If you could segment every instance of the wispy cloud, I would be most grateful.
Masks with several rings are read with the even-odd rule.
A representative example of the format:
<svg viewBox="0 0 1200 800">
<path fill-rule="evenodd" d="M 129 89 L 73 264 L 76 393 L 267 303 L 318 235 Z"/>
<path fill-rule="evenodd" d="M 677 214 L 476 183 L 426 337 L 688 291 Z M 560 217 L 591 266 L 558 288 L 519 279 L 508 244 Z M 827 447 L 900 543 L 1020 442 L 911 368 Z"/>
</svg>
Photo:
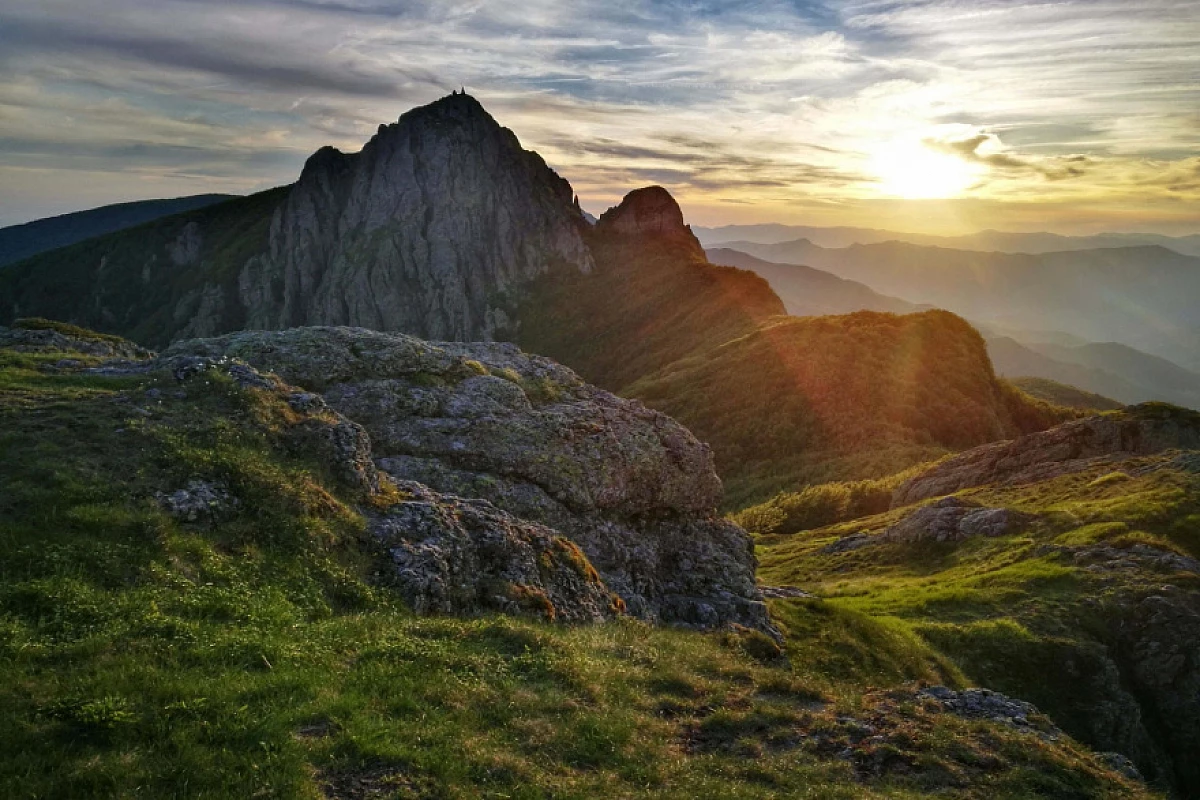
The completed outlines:
<svg viewBox="0 0 1200 800">
<path fill-rule="evenodd" d="M 463 84 L 572 182 L 590 207 L 600 209 L 640 182 L 659 181 L 676 192 L 695 221 L 774 219 L 864 223 L 879 207 L 871 160 L 891 139 L 911 138 L 979 166 L 983 175 L 963 209 L 984 206 L 1010 224 L 1024 224 L 1029 206 L 1090 208 L 1101 218 L 1105 203 L 1139 206 L 1139 226 L 1200 227 L 1200 215 L 1180 208 L 1200 200 L 1193 158 L 1200 149 L 1200 19 L 1193 0 L 1015 2 L 1011 0 L 656 0 L 155 0 L 106 0 L 102 15 L 87 0 L 5 0 L 0 18 L 0 224 L 109 200 L 215 190 L 247 191 L 293 180 L 308 153 L 326 143 L 354 150 L 384 121 Z"/>
</svg>

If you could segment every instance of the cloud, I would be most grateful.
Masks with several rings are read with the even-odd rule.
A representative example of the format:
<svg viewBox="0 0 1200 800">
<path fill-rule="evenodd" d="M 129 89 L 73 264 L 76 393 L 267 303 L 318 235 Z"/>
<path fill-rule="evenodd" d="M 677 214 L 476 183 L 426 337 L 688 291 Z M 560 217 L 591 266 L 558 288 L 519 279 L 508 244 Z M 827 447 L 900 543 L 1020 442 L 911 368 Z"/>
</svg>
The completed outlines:
<svg viewBox="0 0 1200 800">
<path fill-rule="evenodd" d="M 0 183 L 0 205 L 7 220 L 73 209 L 84 195 L 63 191 L 73 173 L 114 187 L 112 200 L 135 199 L 139 176 L 167 192 L 213 191 L 213 180 L 238 191 L 291 181 L 309 153 L 325 143 L 356 150 L 376 126 L 464 84 L 529 147 L 539 150 L 594 206 L 614 202 L 636 182 L 663 181 L 695 212 L 796 220 L 818 203 L 850 216 L 870 214 L 872 155 L 892 136 L 915 138 L 985 167 L 990 178 L 971 191 L 996 202 L 1061 204 L 1099 198 L 1136 204 L 1143 197 L 1196 198 L 1189 160 L 1200 145 L 1200 23 L 1191 0 L 1060 0 L 1052 4 L 989 0 L 522 0 L 105 0 L 103 15 L 85 0 L 6 0 L 0 9 L 0 172 L 45 178 Z M 86 203 L 103 193 L 90 185 Z"/>
</svg>

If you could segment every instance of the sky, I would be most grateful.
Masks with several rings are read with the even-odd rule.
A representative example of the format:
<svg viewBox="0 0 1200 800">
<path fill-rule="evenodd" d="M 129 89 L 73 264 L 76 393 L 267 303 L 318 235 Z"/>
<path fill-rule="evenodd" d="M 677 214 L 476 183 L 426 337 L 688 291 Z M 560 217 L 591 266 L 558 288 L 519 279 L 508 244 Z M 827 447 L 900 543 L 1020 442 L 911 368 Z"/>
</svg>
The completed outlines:
<svg viewBox="0 0 1200 800">
<path fill-rule="evenodd" d="M 693 225 L 768 222 L 861 226 L 934 233 L 962 233 L 987 228 L 1085 234 L 1104 230 L 1200 233 L 1200 2 L 1192 0 L 1063 0 L 1039 3 L 1002 0 L 725 0 L 4 0 L 0 5 L 0 226 L 118 201 L 218 192 L 247 193 L 294 181 L 307 155 L 325 144 L 356 152 L 384 121 L 463 86 L 574 185 L 585 208 L 599 213 L 635 187 L 661 183 L 679 199 Z"/>
</svg>

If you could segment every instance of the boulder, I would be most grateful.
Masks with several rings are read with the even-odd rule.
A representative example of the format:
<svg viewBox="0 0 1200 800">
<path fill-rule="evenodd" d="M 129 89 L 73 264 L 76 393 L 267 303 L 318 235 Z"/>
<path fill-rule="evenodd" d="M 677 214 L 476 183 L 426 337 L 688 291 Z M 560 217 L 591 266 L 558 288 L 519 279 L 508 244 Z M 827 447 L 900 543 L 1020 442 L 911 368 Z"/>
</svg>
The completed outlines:
<svg viewBox="0 0 1200 800">
<path fill-rule="evenodd" d="M 239 359 L 321 396 L 329 408 L 366 429 L 377 466 L 397 481 L 414 481 L 444 495 L 482 500 L 518 520 L 548 528 L 578 545 L 609 588 L 620 596 L 631 614 L 647 620 L 705 628 L 738 624 L 775 634 L 754 577 L 756 564 L 749 536 L 715 512 L 721 490 L 709 448 L 665 415 L 586 384 L 572 371 L 547 359 L 524 354 L 512 344 L 429 343 L 406 335 L 347 328 L 307 328 L 273 332 L 249 331 L 175 344 L 163 358 Z"/>
</svg>

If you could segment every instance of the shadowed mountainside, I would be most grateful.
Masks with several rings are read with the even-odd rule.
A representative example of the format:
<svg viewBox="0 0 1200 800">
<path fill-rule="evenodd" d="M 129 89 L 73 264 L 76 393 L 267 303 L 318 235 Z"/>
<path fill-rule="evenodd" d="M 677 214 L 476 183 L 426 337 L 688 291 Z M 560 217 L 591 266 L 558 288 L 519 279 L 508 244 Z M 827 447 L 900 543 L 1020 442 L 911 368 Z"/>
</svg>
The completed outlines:
<svg viewBox="0 0 1200 800">
<path fill-rule="evenodd" d="M 133 227 L 165 217 L 198 209 L 232 199 L 232 195 L 208 194 L 181 198 L 139 201 L 112 205 L 38 220 L 19 225 L 0 228 L 0 267 L 49 251 L 68 246 L 84 240 Z"/>
</svg>

